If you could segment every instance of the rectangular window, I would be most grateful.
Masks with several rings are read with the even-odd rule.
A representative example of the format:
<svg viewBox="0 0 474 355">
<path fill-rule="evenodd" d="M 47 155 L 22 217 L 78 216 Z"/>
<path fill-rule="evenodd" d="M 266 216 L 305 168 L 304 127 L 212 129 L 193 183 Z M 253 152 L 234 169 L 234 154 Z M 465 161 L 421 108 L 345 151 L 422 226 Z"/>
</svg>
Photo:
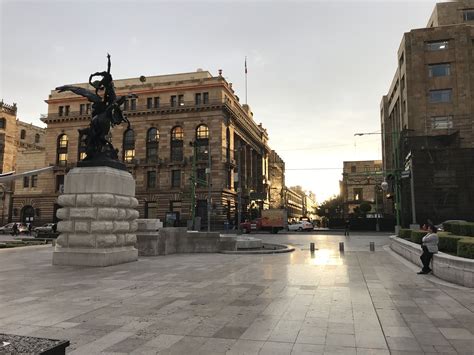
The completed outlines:
<svg viewBox="0 0 474 355">
<path fill-rule="evenodd" d="M 405 76 L 402 76 L 401 81 L 401 91 L 403 94 L 403 92 L 405 88 Z"/>
<path fill-rule="evenodd" d="M 365 165 L 364 168 L 364 172 L 370 172 L 371 171 L 371 167 L 369 165 Z"/>
<path fill-rule="evenodd" d="M 24 188 L 28 188 L 29 186 L 29 176 L 24 176 L 23 179 L 23 186 Z"/>
<path fill-rule="evenodd" d="M 149 97 L 148 99 L 147 97 L 147 109 L 151 109 L 153 104 L 153 98 Z"/>
<path fill-rule="evenodd" d="M 172 95 L 170 98 L 170 103 L 171 107 L 176 107 L 177 105 L 177 97 L 176 95 Z"/>
<path fill-rule="evenodd" d="M 129 100 L 125 100 L 124 103 L 124 111 L 128 111 L 129 107 Z"/>
<path fill-rule="evenodd" d="M 431 117 L 431 128 L 434 129 L 448 129 L 453 128 L 453 116 L 438 116 L 436 117 Z"/>
<path fill-rule="evenodd" d="M 56 192 L 58 192 L 62 193 L 64 189 L 64 175 L 57 175 L 56 178 Z"/>
<path fill-rule="evenodd" d="M 361 188 L 355 188 L 353 189 L 354 197 L 354 201 L 362 201 L 363 199 L 363 189 Z"/>
<path fill-rule="evenodd" d="M 356 166 L 351 166 L 351 173 L 355 173 L 356 171 Z"/>
<path fill-rule="evenodd" d="M 80 104 L 80 112 L 79 110 L 80 115 L 83 115 L 85 112 L 85 104 Z"/>
<path fill-rule="evenodd" d="M 124 161 L 128 163 L 129 163 L 133 162 L 135 155 L 135 149 L 128 149 L 124 151 Z"/>
<path fill-rule="evenodd" d="M 200 105 L 201 103 L 201 93 L 196 93 L 195 96 L 195 103 L 196 105 Z"/>
<path fill-rule="evenodd" d="M 37 187 L 38 175 L 32 175 L 31 178 L 31 187 Z"/>
<path fill-rule="evenodd" d="M 148 171 L 147 174 L 147 188 L 155 188 L 156 186 L 156 171 Z"/>
<path fill-rule="evenodd" d="M 447 40 L 442 40 L 440 41 L 426 42 L 426 50 L 431 51 L 435 51 L 444 50 L 449 48 L 449 41 Z"/>
<path fill-rule="evenodd" d="M 474 21 L 474 10 L 472 9 L 468 9 L 470 10 L 464 10 L 464 11 L 463 15 L 464 21 Z"/>
<path fill-rule="evenodd" d="M 430 103 L 447 103 L 451 102 L 452 98 L 452 89 L 443 89 L 441 90 L 430 90 L 429 95 L 429 99 Z"/>
<path fill-rule="evenodd" d="M 172 170 L 171 173 L 171 186 L 174 187 L 180 187 L 181 185 L 181 170 Z"/>
<path fill-rule="evenodd" d="M 59 106 L 58 110 L 58 114 L 59 116 L 63 116 L 64 112 L 64 106 Z"/>
<path fill-rule="evenodd" d="M 203 103 L 205 104 L 209 104 L 209 94 L 208 92 L 204 92 L 203 95 Z"/>
<path fill-rule="evenodd" d="M 200 168 L 196 170 L 196 179 L 197 177 L 196 186 L 199 187 L 206 187 L 207 185 L 207 178 L 206 169 L 204 168 Z"/>
<path fill-rule="evenodd" d="M 159 108 L 160 106 L 160 97 L 155 97 L 154 100 L 154 106 L 155 108 Z"/>
<path fill-rule="evenodd" d="M 91 104 L 86 104 L 86 114 L 90 114 L 91 110 Z"/>
<path fill-rule="evenodd" d="M 61 153 L 59 154 L 58 155 L 58 165 L 61 166 L 65 166 L 67 165 L 67 161 L 68 157 L 67 153 Z"/>
<path fill-rule="evenodd" d="M 4 118 L 0 118 L 0 129 L 5 129 L 6 127 L 6 119 Z"/>
<path fill-rule="evenodd" d="M 65 116 L 69 116 L 70 108 L 69 104 L 68 106 L 67 104 L 64 108 L 64 114 Z"/>
<path fill-rule="evenodd" d="M 448 63 L 444 63 L 440 64 L 433 64 L 428 66 L 429 70 L 429 77 L 434 77 L 449 76 L 450 74 L 450 64 Z"/>
<path fill-rule="evenodd" d="M 130 98 L 130 110 L 134 111 L 135 109 L 136 111 L 136 99 L 132 98 L 131 100 Z"/>
<path fill-rule="evenodd" d="M 178 95 L 178 102 L 179 106 L 184 106 L 184 95 Z"/>
<path fill-rule="evenodd" d="M 402 53 L 399 60 L 399 65 L 401 68 L 404 63 L 404 53 Z"/>
</svg>

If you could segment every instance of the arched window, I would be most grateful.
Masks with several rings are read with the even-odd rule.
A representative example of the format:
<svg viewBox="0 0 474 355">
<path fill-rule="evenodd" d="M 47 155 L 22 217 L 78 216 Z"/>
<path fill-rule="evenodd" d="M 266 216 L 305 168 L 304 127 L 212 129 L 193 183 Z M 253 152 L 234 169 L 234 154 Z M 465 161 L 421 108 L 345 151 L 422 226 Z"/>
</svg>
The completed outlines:
<svg viewBox="0 0 474 355">
<path fill-rule="evenodd" d="M 197 159 L 200 160 L 206 160 L 208 159 L 209 149 L 209 129 L 206 125 L 202 124 L 203 125 L 199 125 L 196 129 L 196 149 Z"/>
<path fill-rule="evenodd" d="M 131 129 L 129 129 L 124 132 L 123 145 L 123 149 L 124 155 L 123 160 L 128 163 L 130 163 L 134 160 L 135 154 L 135 142 L 134 131 Z"/>
<path fill-rule="evenodd" d="M 148 130 L 147 134 L 146 149 L 146 158 L 148 163 L 152 163 L 157 162 L 158 158 L 159 138 L 159 131 L 154 127 L 153 127 Z"/>
<path fill-rule="evenodd" d="M 26 130 L 22 129 L 20 133 L 20 139 L 22 139 L 22 140 L 26 138 Z"/>
<path fill-rule="evenodd" d="M 183 143 L 184 133 L 182 127 L 179 126 L 175 127 L 171 130 L 171 161 L 182 161 L 183 159 Z"/>
<path fill-rule="evenodd" d="M 68 155 L 68 136 L 65 134 L 63 134 L 58 137 L 57 144 L 57 164 L 60 166 L 65 166 L 67 165 Z"/>
<path fill-rule="evenodd" d="M 35 134 L 35 143 L 40 143 L 40 136 L 37 132 L 37 134 Z"/>
<path fill-rule="evenodd" d="M 78 160 L 81 161 L 85 159 L 87 155 L 86 154 L 86 136 L 87 135 L 79 133 L 78 148 Z"/>
</svg>

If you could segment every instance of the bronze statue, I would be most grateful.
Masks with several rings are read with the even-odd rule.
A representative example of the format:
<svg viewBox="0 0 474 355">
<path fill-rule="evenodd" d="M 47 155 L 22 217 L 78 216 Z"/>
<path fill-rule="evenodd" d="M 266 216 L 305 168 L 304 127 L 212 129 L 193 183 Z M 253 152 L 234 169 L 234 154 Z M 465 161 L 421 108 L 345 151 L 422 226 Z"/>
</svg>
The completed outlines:
<svg viewBox="0 0 474 355">
<path fill-rule="evenodd" d="M 120 107 L 125 101 L 127 97 L 136 97 L 134 94 L 117 98 L 111 73 L 110 74 L 111 65 L 110 56 L 108 53 L 108 66 L 107 71 L 91 74 L 89 78 L 89 84 L 95 88 L 95 92 L 79 87 L 66 85 L 55 88 L 59 92 L 70 91 L 86 98 L 92 103 L 92 118 L 88 128 L 79 129 L 80 137 L 85 136 L 86 150 L 86 157 L 83 161 L 78 163 L 78 166 L 93 166 L 108 165 L 124 169 L 126 166 L 118 161 L 117 151 L 107 137 L 110 131 L 110 128 L 125 121 L 130 129 L 130 121 L 124 116 Z M 101 79 L 92 81 L 93 77 L 101 77 Z M 103 97 L 99 93 L 104 90 Z"/>
</svg>

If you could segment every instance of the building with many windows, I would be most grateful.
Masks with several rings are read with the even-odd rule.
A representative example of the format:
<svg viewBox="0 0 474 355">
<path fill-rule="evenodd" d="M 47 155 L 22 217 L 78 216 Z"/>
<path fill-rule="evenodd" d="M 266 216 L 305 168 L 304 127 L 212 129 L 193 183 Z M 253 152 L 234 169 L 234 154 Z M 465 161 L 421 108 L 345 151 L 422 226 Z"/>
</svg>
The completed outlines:
<svg viewBox="0 0 474 355">
<path fill-rule="evenodd" d="M 380 107 L 382 132 L 383 166 L 389 187 L 389 194 L 395 196 L 393 205 L 398 207 L 401 224 L 424 223 L 428 218 L 438 223 L 448 219 L 474 219 L 472 204 L 474 197 L 474 63 L 472 59 L 474 46 L 474 0 L 440 3 L 436 6 L 426 28 L 415 29 L 404 34 L 397 54 L 398 66 L 387 95 L 383 96 Z"/>
<path fill-rule="evenodd" d="M 5 103 L 1 100 L 0 105 L 0 173 L 16 172 L 23 171 L 19 162 L 22 160 L 23 154 L 32 153 L 42 153 L 44 150 L 44 141 L 45 129 L 19 120 L 17 117 L 17 107 L 15 103 L 11 105 Z M 1 204 L 0 202 L 1 225 L 11 221 L 15 211 L 13 207 L 13 200 L 12 196 L 15 190 L 16 185 L 14 181 L 6 183 L 1 183 L 0 188 Z M 44 163 L 43 159 L 40 164 Z"/>
<path fill-rule="evenodd" d="M 207 71 L 198 70 L 197 72 L 126 79 L 114 81 L 118 95 L 135 94 L 136 98 L 128 98 L 123 111 L 131 123 L 130 129 L 125 125 L 120 125 L 112 129 L 110 139 L 136 181 L 136 195 L 140 203 L 138 208 L 141 218 L 159 218 L 171 225 L 185 225 L 194 212 L 196 217 L 201 217 L 201 226 L 206 227 L 207 207 L 210 199 L 213 228 L 222 228 L 226 220 L 236 221 L 238 208 L 238 188 L 241 187 L 242 219 L 247 218 L 250 207 L 260 209 L 269 207 L 269 190 L 268 161 L 270 153 L 267 130 L 255 122 L 250 106 L 241 104 L 232 87 L 221 75 L 213 76 Z M 46 101 L 48 105 L 48 114 L 42 119 L 47 125 L 44 164 L 54 166 L 54 172 L 40 175 L 37 189 L 41 189 L 42 193 L 27 201 L 21 196 L 15 196 L 15 208 L 22 211 L 24 202 L 40 211 L 41 223 L 55 220 L 56 200 L 63 187 L 65 174 L 85 157 L 85 144 L 78 130 L 89 125 L 91 106 L 84 98 L 69 92 L 59 93 L 53 90 Z M 88 84 L 74 84 L 81 87 L 92 89 Z M 30 185 L 28 193 L 35 192 Z"/>
<path fill-rule="evenodd" d="M 383 180 L 382 164 L 381 160 L 372 160 L 368 161 L 347 161 L 343 162 L 343 178 L 340 184 L 342 200 L 343 200 L 343 217 L 346 218 L 353 215 L 357 215 L 361 212 L 360 209 L 361 204 L 369 204 L 371 209 L 368 212 L 383 214 L 383 192 L 381 188 L 381 184 Z"/>
</svg>

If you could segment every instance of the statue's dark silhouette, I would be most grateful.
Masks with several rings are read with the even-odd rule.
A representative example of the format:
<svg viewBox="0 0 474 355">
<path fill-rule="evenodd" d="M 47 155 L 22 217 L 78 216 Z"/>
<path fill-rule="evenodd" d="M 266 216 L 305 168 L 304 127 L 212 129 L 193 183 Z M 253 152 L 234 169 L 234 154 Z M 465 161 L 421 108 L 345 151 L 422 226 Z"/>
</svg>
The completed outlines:
<svg viewBox="0 0 474 355">
<path fill-rule="evenodd" d="M 110 128 L 124 121 L 130 128 L 130 121 L 124 116 L 120 107 L 125 101 L 128 96 L 121 96 L 117 98 L 111 73 L 110 74 L 111 65 L 110 56 L 108 53 L 108 66 L 107 71 L 91 74 L 89 78 L 89 84 L 95 88 L 95 92 L 79 87 L 66 85 L 55 88 L 59 92 L 70 91 L 86 98 L 92 103 L 92 118 L 88 128 L 79 129 L 80 138 L 85 139 L 86 149 L 86 157 L 77 166 L 99 166 L 104 165 L 118 168 L 125 169 L 125 165 L 118 161 L 117 151 L 108 138 Z M 93 77 L 99 77 L 102 79 L 93 81 Z M 135 95 L 129 95 L 131 98 Z M 103 95 L 99 94 L 103 91 Z"/>
</svg>

